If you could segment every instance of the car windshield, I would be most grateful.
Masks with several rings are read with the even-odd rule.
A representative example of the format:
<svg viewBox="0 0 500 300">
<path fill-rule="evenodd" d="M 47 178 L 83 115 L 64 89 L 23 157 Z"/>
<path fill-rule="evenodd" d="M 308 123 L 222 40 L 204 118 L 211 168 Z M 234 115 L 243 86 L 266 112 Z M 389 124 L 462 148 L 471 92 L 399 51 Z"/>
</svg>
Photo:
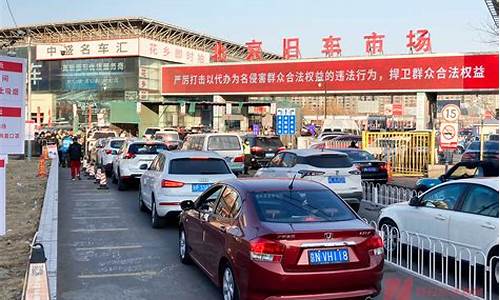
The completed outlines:
<svg viewBox="0 0 500 300">
<path fill-rule="evenodd" d="M 188 158 L 180 158 L 171 160 L 169 166 L 169 174 L 188 175 L 216 174 L 230 174 L 231 172 L 224 160 L 216 158 L 200 158 L 196 159 Z"/>
<path fill-rule="evenodd" d="M 499 152 L 499 143 L 494 141 L 488 141 L 484 143 L 484 151 L 493 152 Z M 480 142 L 474 142 L 470 144 L 467 150 L 479 151 L 480 149 Z"/>
<path fill-rule="evenodd" d="M 114 141 L 111 141 L 110 143 L 110 147 L 113 148 L 117 149 L 122 147 L 122 146 L 124 142 L 123 140 L 118 140 Z"/>
<path fill-rule="evenodd" d="M 260 220 L 265 222 L 286 223 L 330 222 L 337 221 L 343 221 L 355 219 L 354 215 L 349 209 L 333 192 L 326 190 L 305 190 L 291 191 L 287 190 L 285 191 L 277 191 L 255 192 L 251 193 Z"/>
<path fill-rule="evenodd" d="M 154 135 L 157 131 L 161 131 L 160 130 L 159 128 L 147 128 L 145 131 L 145 135 Z"/>
<path fill-rule="evenodd" d="M 116 134 L 113 132 L 95 132 L 93 135 L 93 139 L 107 138 L 112 137 L 116 137 Z"/>
<path fill-rule="evenodd" d="M 208 151 L 227 150 L 241 150 L 241 147 L 240 142 L 237 136 L 233 136 L 227 135 L 229 136 L 210 136 L 208 140 Z"/>
<path fill-rule="evenodd" d="M 274 147 L 278 148 L 283 146 L 283 145 L 279 137 L 257 137 L 256 140 L 256 146 L 265 147 Z"/>
<path fill-rule="evenodd" d="M 167 150 L 167 146 L 165 144 L 159 143 L 134 143 L 129 146 L 129 148 L 128 152 L 134 154 L 139 155 L 144 154 L 158 154 L 158 151 L 163 150 Z"/>
<path fill-rule="evenodd" d="M 321 168 L 345 168 L 352 167 L 352 162 L 348 156 L 344 154 L 322 154 L 318 155 L 314 155 L 303 157 L 299 157 L 298 163 L 303 164 L 310 165 L 314 167 Z"/>
<path fill-rule="evenodd" d="M 375 157 L 370 153 L 366 151 L 341 150 L 339 151 L 345 153 L 354 161 L 364 161 L 375 160 Z"/>
</svg>

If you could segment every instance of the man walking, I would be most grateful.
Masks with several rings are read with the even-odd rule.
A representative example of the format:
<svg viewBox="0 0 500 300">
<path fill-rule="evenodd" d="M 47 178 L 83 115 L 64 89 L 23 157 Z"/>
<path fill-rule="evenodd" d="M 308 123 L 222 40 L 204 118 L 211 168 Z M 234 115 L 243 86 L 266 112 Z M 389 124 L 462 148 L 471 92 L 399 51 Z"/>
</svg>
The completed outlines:
<svg viewBox="0 0 500 300">
<path fill-rule="evenodd" d="M 250 169 L 252 161 L 252 157 L 251 153 L 250 144 L 248 140 L 245 140 L 243 144 L 244 163 L 244 174 L 248 175 L 248 170 Z"/>
<path fill-rule="evenodd" d="M 73 143 L 69 146 L 68 153 L 70 164 L 72 180 L 75 180 L 76 176 L 81 181 L 80 172 L 82 153 L 82 148 L 81 144 L 78 143 L 78 137 L 74 136 Z"/>
</svg>

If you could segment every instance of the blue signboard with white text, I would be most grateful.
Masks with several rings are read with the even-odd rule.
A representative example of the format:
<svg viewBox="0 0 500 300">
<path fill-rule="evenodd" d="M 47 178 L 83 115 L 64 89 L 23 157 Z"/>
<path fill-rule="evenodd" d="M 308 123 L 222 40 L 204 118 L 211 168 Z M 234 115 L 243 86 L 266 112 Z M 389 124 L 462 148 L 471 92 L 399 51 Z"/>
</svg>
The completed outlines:
<svg viewBox="0 0 500 300">
<path fill-rule="evenodd" d="M 296 129 L 296 109 L 294 108 L 277 108 L 276 123 L 276 133 L 279 135 L 295 135 Z"/>
</svg>

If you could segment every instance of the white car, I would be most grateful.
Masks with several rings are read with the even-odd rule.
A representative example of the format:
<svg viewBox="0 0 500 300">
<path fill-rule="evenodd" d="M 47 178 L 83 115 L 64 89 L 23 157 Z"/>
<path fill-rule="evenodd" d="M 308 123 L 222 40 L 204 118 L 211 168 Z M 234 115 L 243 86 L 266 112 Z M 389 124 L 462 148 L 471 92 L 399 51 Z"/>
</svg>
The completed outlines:
<svg viewBox="0 0 500 300">
<path fill-rule="evenodd" d="M 167 128 L 157 127 L 147 127 L 144 133 L 143 137 L 147 139 L 152 139 L 156 132 L 161 131 L 173 131 L 177 132 L 178 131 L 174 128 L 166 127 Z"/>
<path fill-rule="evenodd" d="M 484 254 L 488 259 L 493 256 L 498 256 L 499 236 L 498 232 L 499 224 L 499 178 L 473 178 L 446 182 L 435 187 L 408 202 L 393 204 L 381 210 L 378 222 L 379 229 L 394 227 L 399 232 L 415 233 L 430 237 L 436 240 L 436 251 L 440 252 L 441 244 L 447 245 L 454 244 L 449 249 L 462 246 L 472 251 L 472 255 L 478 251 Z M 495 274 L 498 283 L 498 259 L 493 259 Z M 464 251 L 461 258 L 468 261 L 468 251 Z M 454 250 L 450 250 L 449 255 L 453 256 Z M 408 235 L 403 234 L 401 240 Z"/>
<path fill-rule="evenodd" d="M 116 132 L 107 130 L 105 131 L 95 131 L 88 133 L 88 135 L 86 141 L 86 150 L 85 148 L 88 157 L 91 158 L 96 158 L 92 156 L 92 153 L 95 153 L 95 149 L 96 141 L 99 139 L 104 138 L 117 137 L 117 136 Z"/>
<path fill-rule="evenodd" d="M 244 172 L 244 164 L 243 145 L 240 137 L 238 134 L 226 133 L 209 133 L 205 134 L 190 134 L 186 137 L 182 146 L 182 150 L 203 151 L 211 151 L 215 152 L 224 158 L 229 165 L 234 174 L 240 174 Z"/>
<path fill-rule="evenodd" d="M 139 206 L 142 211 L 150 210 L 152 218 L 152 227 L 157 228 L 163 226 L 166 217 L 178 215 L 181 210 L 179 203 L 185 200 L 194 200 L 214 183 L 223 180 L 236 178 L 223 158 L 217 154 L 212 152 L 188 151 L 177 151 L 173 152 L 161 151 L 144 174 L 140 180 Z"/>
<path fill-rule="evenodd" d="M 291 178 L 298 175 L 298 171 L 305 170 L 316 171 L 316 174 L 312 176 L 306 176 L 304 179 L 320 182 L 335 192 L 357 212 L 359 208 L 362 196 L 361 173 L 352 163 L 347 154 L 339 152 L 327 150 L 323 151 L 314 149 L 303 149 L 299 150 L 286 150 L 279 153 L 273 158 L 267 166 L 258 170 L 255 175 L 256 177 Z"/>
<path fill-rule="evenodd" d="M 113 160 L 117 155 L 120 149 L 123 145 L 125 141 L 125 138 L 108 138 L 105 142 L 103 147 L 97 150 L 97 164 L 103 167 L 108 175 L 108 176 L 112 174 L 112 168 Z"/>
<path fill-rule="evenodd" d="M 118 183 L 118 190 L 125 190 L 130 182 L 135 179 L 139 179 L 157 155 L 162 150 L 167 150 L 167 146 L 163 142 L 155 141 L 134 140 L 130 140 L 125 142 L 113 161 L 113 166 L 112 179 L 113 183 Z"/>
</svg>

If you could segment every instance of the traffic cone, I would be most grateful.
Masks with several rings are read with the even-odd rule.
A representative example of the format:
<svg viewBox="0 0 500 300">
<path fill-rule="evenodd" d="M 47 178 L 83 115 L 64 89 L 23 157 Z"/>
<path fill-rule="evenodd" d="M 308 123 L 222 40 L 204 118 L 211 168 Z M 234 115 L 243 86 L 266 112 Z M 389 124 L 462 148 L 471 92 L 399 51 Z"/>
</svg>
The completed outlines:
<svg viewBox="0 0 500 300">
<path fill-rule="evenodd" d="M 392 181 L 393 177 L 393 173 L 391 161 L 388 161 L 387 164 L 387 169 L 388 181 Z"/>
<path fill-rule="evenodd" d="M 85 159 L 84 158 L 82 166 L 82 170 L 84 174 L 87 174 L 87 165 L 88 167 L 87 162 L 87 160 Z"/>
<path fill-rule="evenodd" d="M 93 164 L 91 163 L 89 167 L 89 171 L 88 178 L 90 179 L 94 179 L 95 177 L 95 170 Z"/>
<path fill-rule="evenodd" d="M 37 177 L 46 177 L 48 175 L 47 172 L 46 165 L 46 161 L 44 157 L 45 156 L 41 156 L 39 160 L 38 168 L 38 172 Z"/>
<path fill-rule="evenodd" d="M 97 184 L 100 182 L 102 174 L 101 169 L 102 168 L 97 168 L 97 172 L 95 176 L 95 180 L 94 183 Z"/>
<path fill-rule="evenodd" d="M 99 185 L 98 189 L 108 189 L 107 185 L 107 181 L 106 174 L 105 172 L 101 172 L 100 181 L 99 180 Z"/>
</svg>

